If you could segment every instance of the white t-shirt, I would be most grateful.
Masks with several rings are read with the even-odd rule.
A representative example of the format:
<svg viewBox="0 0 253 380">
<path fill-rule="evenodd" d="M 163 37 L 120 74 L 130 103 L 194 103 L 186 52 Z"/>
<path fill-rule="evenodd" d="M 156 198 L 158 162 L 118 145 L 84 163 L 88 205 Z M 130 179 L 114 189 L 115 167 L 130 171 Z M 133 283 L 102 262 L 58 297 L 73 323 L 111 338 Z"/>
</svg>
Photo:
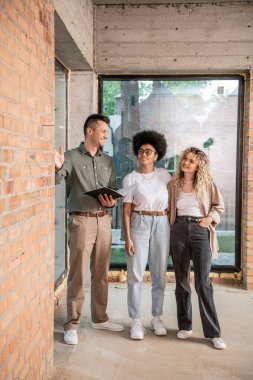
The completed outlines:
<svg viewBox="0 0 253 380">
<path fill-rule="evenodd" d="M 166 170 L 162 168 L 157 168 L 154 172 L 146 174 L 142 174 L 135 171 L 132 172 L 125 177 L 123 181 L 123 188 L 129 190 L 123 199 L 123 203 L 133 203 L 135 206 L 135 210 L 142 211 L 162 211 L 168 208 L 168 192 L 167 185 L 171 178 L 170 174 Z"/>
<path fill-rule="evenodd" d="M 179 196 L 176 207 L 177 207 L 177 215 L 180 216 L 194 216 L 198 217 L 202 216 L 200 210 L 199 202 L 198 200 L 195 192 L 185 193 L 187 192 L 180 191 Z"/>
</svg>

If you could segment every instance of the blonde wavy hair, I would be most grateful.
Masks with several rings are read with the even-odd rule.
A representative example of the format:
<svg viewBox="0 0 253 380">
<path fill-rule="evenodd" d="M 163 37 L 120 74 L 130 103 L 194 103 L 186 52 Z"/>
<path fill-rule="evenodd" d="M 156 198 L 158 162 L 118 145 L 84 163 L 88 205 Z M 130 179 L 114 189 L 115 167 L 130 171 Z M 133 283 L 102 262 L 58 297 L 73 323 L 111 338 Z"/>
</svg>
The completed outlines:
<svg viewBox="0 0 253 380">
<path fill-rule="evenodd" d="M 209 169 L 209 161 L 207 155 L 201 150 L 197 148 L 193 147 L 189 147 L 182 152 L 180 156 L 178 164 L 177 169 L 173 177 L 177 186 L 182 188 L 184 181 L 184 173 L 181 169 L 181 163 L 184 157 L 189 153 L 193 153 L 196 157 L 198 161 L 198 167 L 194 177 L 193 186 L 196 193 L 197 197 L 200 197 L 206 190 L 206 183 L 212 179 Z"/>
</svg>

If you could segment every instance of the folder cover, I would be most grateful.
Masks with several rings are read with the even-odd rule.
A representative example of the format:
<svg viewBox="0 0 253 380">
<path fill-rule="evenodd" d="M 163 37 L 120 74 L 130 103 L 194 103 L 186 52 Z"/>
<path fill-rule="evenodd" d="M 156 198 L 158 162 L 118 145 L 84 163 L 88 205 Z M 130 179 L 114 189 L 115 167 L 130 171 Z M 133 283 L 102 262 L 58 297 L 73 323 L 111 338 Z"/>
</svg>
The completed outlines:
<svg viewBox="0 0 253 380">
<path fill-rule="evenodd" d="M 102 195 L 107 194 L 108 196 L 110 195 L 115 199 L 122 197 L 124 196 L 118 192 L 117 191 L 107 187 L 102 187 L 90 191 L 84 192 L 84 195 L 88 195 L 94 197 L 94 198 L 98 198 L 98 197 L 101 193 Z"/>
</svg>

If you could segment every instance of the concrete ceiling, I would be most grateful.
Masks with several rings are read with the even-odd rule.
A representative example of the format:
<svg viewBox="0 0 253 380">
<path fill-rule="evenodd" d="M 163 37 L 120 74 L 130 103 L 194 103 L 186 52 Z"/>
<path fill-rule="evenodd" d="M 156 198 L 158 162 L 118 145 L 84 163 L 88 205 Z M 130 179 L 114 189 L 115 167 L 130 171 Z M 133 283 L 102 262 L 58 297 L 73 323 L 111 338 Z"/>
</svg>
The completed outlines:
<svg viewBox="0 0 253 380">
<path fill-rule="evenodd" d="M 151 4 L 155 5 L 168 4 L 179 4 L 202 3 L 229 3 L 242 2 L 245 0 L 92 0 L 94 5 L 139 5 L 143 4 L 144 5 Z M 249 3 L 253 0 L 248 0 Z"/>
<path fill-rule="evenodd" d="M 55 12 L 55 25 L 54 23 L 55 31 L 55 53 L 57 58 L 62 62 L 64 62 L 64 64 L 68 69 L 75 70 L 92 70 L 76 43 L 71 36 L 65 25 L 61 19 L 57 12 Z"/>
</svg>

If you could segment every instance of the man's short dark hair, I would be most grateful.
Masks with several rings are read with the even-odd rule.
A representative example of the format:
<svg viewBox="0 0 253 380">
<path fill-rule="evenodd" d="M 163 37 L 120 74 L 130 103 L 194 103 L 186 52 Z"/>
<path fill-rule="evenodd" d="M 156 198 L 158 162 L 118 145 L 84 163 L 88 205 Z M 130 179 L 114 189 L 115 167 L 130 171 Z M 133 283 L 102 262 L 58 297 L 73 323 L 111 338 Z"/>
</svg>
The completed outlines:
<svg viewBox="0 0 253 380">
<path fill-rule="evenodd" d="M 102 121 L 103 121 L 109 125 L 110 121 L 108 117 L 104 115 L 100 114 L 91 114 L 86 120 L 84 124 L 84 129 L 83 127 L 84 132 L 84 136 L 86 136 L 87 130 L 87 128 L 91 128 L 95 126 L 96 126 L 97 121 L 101 120 Z"/>
</svg>

